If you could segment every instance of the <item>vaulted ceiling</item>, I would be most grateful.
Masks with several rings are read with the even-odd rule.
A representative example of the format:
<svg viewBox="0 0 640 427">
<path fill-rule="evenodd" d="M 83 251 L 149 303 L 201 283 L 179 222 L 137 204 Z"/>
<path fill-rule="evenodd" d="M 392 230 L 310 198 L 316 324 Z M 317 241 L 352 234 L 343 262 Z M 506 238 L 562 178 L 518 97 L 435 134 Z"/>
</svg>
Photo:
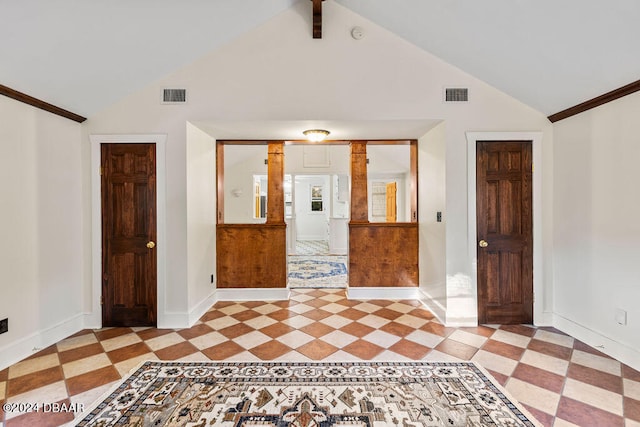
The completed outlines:
<svg viewBox="0 0 640 427">
<path fill-rule="evenodd" d="M 310 16 L 312 3 L 308 0 L 56 0 L 0 0 L 0 83 L 58 106 L 88 117 L 129 94 L 211 52 L 265 22 L 298 1 L 309 3 Z M 343 6 L 547 115 L 551 114 L 640 79 L 640 58 L 637 45 L 640 40 L 640 4 L 637 0 L 482 0 L 325 0 Z M 291 37 L 312 37 L 310 28 L 308 34 L 291 34 Z"/>
</svg>

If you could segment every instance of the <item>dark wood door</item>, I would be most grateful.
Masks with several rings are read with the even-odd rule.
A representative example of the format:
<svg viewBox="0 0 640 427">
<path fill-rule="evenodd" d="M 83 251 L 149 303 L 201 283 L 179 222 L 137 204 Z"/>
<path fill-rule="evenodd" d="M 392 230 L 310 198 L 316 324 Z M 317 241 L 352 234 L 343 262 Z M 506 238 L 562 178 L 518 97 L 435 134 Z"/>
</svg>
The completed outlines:
<svg viewBox="0 0 640 427">
<path fill-rule="evenodd" d="M 102 287 L 103 319 L 103 326 L 155 326 L 157 321 L 156 314 L 157 286 L 156 257 L 156 189 L 155 144 L 101 144 L 102 198 L 102 243 L 103 283 Z"/>
<path fill-rule="evenodd" d="M 530 141 L 522 142 L 502 142 L 478 141 L 477 146 L 477 217 L 478 305 L 479 323 L 512 324 L 525 324 L 533 322 L 532 190 L 532 145 Z"/>
</svg>

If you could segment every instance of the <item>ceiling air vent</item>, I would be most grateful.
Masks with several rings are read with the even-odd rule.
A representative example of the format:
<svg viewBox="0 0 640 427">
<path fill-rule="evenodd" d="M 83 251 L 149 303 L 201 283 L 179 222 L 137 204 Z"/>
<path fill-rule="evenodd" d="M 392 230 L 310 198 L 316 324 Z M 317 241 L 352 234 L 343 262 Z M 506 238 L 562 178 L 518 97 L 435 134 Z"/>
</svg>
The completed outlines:
<svg viewBox="0 0 640 427">
<path fill-rule="evenodd" d="M 177 104 L 186 103 L 186 89 L 163 89 L 162 100 L 162 104 Z"/>
<path fill-rule="evenodd" d="M 468 88 L 445 88 L 445 102 L 469 102 L 468 93 Z"/>
</svg>

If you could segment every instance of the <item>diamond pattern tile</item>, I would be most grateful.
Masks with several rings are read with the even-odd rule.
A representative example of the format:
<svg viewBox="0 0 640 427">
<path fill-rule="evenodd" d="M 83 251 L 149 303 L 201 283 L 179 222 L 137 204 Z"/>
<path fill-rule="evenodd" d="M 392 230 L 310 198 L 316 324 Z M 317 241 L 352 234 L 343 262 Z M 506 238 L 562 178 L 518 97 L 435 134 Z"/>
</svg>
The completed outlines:
<svg viewBox="0 0 640 427">
<path fill-rule="evenodd" d="M 442 326 L 418 300 L 379 300 L 365 301 L 347 300 L 343 289 L 300 289 L 293 291 L 290 301 L 217 302 L 192 328 L 175 330 L 148 328 L 109 328 L 81 331 L 0 372 L 0 402 L 84 402 L 87 406 L 106 392 L 123 376 L 144 360 L 285 360 L 298 361 L 321 360 L 341 361 L 356 360 L 421 360 L 444 361 L 473 360 L 480 364 L 545 426 L 640 426 L 640 372 L 553 328 L 537 328 L 525 325 L 488 325 L 471 328 L 453 328 Z M 0 408 L 0 425 L 8 427 L 26 425 L 58 426 L 70 422 L 75 414 L 6 413 Z"/>
</svg>

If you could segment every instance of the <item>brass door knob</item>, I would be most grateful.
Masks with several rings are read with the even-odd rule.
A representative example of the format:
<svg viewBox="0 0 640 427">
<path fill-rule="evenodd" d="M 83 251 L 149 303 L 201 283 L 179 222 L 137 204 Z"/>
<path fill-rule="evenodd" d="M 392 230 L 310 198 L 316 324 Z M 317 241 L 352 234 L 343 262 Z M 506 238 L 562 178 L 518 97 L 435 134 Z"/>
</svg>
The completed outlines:
<svg viewBox="0 0 640 427">
<path fill-rule="evenodd" d="M 488 242 L 484 240 L 480 240 L 479 242 L 479 246 L 482 248 L 485 248 L 489 246 Z"/>
<path fill-rule="evenodd" d="M 155 243 L 153 241 L 149 241 L 146 245 L 147 248 L 152 249 L 155 247 Z"/>
</svg>

